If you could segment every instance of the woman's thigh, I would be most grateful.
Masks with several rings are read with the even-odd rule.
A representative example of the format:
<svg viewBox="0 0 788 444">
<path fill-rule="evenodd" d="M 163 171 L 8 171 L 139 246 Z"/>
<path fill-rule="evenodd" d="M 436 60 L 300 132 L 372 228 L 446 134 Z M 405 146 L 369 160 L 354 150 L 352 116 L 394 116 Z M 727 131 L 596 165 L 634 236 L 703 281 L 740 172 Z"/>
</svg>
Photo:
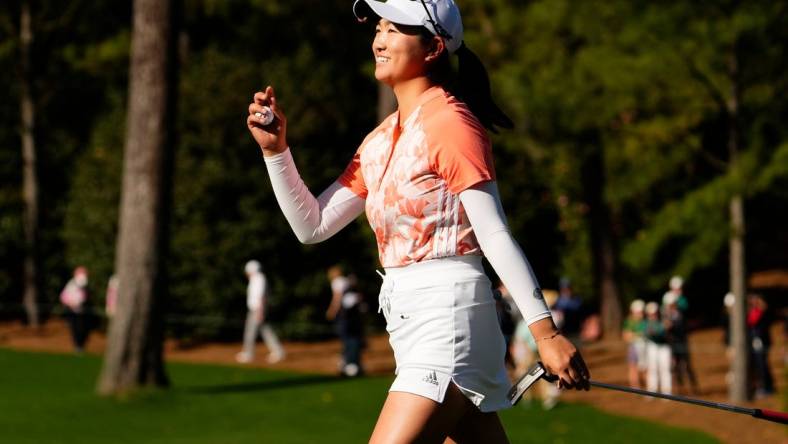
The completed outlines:
<svg viewBox="0 0 788 444">
<path fill-rule="evenodd" d="M 496 412 L 484 413 L 478 410 L 459 390 L 453 383 L 448 387 L 443 403 L 438 403 L 425 397 L 403 392 L 390 392 L 379 417 L 369 443 L 377 444 L 410 443 L 455 443 L 460 444 L 471 443 L 508 444 L 509 442 L 499 418 Z"/>
<path fill-rule="evenodd" d="M 457 429 L 459 421 L 465 417 L 470 410 L 477 410 L 452 382 L 447 389 L 443 403 L 438 403 L 430 399 L 414 394 L 403 392 L 390 392 L 385 402 L 370 440 L 371 444 L 428 443 L 442 443 L 450 433 Z"/>
<path fill-rule="evenodd" d="M 496 412 L 492 412 L 484 413 L 475 408 L 470 410 L 460 420 L 445 442 L 447 444 L 473 444 L 477 443 L 490 444 L 509 444 L 508 438 Z"/>
</svg>

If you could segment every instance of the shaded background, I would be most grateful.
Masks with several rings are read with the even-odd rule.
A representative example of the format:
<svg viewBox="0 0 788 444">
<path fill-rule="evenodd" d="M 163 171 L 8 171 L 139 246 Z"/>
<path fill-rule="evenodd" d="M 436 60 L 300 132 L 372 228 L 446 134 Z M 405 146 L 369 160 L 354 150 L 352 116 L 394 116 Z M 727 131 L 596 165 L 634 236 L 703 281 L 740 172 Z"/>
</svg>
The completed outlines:
<svg viewBox="0 0 788 444">
<path fill-rule="evenodd" d="M 517 125 L 515 130 L 493 136 L 496 167 L 509 222 L 545 288 L 556 288 L 559 276 L 568 276 L 589 306 L 598 306 L 601 274 L 608 273 L 619 286 L 622 305 L 635 298 L 659 300 L 672 273 L 684 275 L 694 325 L 718 324 L 723 295 L 728 291 L 729 198 L 738 193 L 745 197 L 748 274 L 788 269 L 788 98 L 788 44 L 788 1 L 770 1 L 656 4 L 639 1 L 605 2 L 466 0 L 462 1 L 467 43 L 487 64 L 496 99 Z M 272 285 L 271 318 L 286 338 L 320 338 L 332 333 L 323 314 L 331 294 L 324 270 L 338 262 L 357 273 L 374 310 L 378 265 L 374 239 L 363 217 L 323 245 L 300 246 L 277 207 L 259 151 L 244 126 L 252 93 L 271 83 L 288 115 L 288 137 L 301 174 L 316 195 L 338 176 L 367 132 L 376 125 L 377 86 L 372 75 L 371 27 L 356 24 L 348 1 L 184 0 L 179 47 L 180 67 L 172 208 L 169 296 L 166 307 L 168 335 L 183 340 L 238 338 L 245 310 L 244 261 L 259 259 Z M 113 268 L 126 108 L 131 14 L 130 1 L 32 1 L 34 30 L 32 84 L 35 103 L 40 207 L 41 305 L 45 315 L 56 314 L 57 295 L 76 264 L 89 267 L 93 305 L 102 308 L 106 284 Z M 0 318 L 22 318 L 23 214 L 20 128 L 19 1 L 5 1 L 0 8 L 0 91 L 7 91 L 0 105 Z M 737 129 L 741 161 L 733 169 L 728 146 L 731 124 Z M 775 307 L 784 305 L 785 289 L 771 283 L 761 287 Z M 607 250 L 617 267 L 600 272 L 600 253 Z M 729 109 L 734 90 L 739 103 L 734 119 Z"/>
</svg>

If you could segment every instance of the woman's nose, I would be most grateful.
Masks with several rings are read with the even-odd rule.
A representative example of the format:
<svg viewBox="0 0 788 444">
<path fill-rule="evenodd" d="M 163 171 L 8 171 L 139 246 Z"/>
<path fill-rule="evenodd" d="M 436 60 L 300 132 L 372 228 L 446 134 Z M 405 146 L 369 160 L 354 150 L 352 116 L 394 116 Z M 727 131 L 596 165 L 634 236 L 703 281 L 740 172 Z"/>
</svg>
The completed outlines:
<svg viewBox="0 0 788 444">
<path fill-rule="evenodd" d="M 385 40 L 384 33 L 380 33 L 374 38 L 373 43 L 373 50 L 377 51 L 385 49 L 386 44 Z"/>
</svg>

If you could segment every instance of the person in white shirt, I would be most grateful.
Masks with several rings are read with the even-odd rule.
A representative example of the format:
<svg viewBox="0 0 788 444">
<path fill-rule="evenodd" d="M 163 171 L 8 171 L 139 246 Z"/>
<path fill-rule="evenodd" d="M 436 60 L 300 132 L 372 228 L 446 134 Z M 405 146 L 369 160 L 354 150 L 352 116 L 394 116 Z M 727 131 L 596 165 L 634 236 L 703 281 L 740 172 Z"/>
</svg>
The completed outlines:
<svg viewBox="0 0 788 444">
<path fill-rule="evenodd" d="M 248 363 L 254 361 L 255 347 L 257 335 L 261 334 L 265 344 L 269 350 L 268 363 L 275 363 L 285 358 L 285 352 L 278 338 L 273 330 L 265 321 L 265 306 L 268 293 L 267 281 L 262 271 L 260 263 L 255 260 L 251 260 L 245 264 L 245 272 L 249 280 L 247 291 L 247 306 L 248 310 L 244 332 L 243 350 L 236 355 L 236 360 L 241 363 Z"/>
</svg>

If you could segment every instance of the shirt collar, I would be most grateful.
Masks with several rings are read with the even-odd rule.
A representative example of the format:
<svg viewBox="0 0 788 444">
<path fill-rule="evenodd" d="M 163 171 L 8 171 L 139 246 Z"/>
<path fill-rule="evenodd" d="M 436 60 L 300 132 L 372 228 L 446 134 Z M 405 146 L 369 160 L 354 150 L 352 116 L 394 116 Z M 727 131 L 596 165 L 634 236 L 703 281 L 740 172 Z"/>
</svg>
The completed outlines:
<svg viewBox="0 0 788 444">
<path fill-rule="evenodd" d="M 443 87 L 439 85 L 434 85 L 424 91 L 418 96 L 414 110 L 408 118 L 401 124 L 402 128 L 406 128 L 409 124 L 419 113 L 421 107 L 425 104 L 432 100 L 446 95 L 447 93 Z M 391 124 L 396 125 L 400 118 L 399 110 L 397 110 Z"/>
</svg>

